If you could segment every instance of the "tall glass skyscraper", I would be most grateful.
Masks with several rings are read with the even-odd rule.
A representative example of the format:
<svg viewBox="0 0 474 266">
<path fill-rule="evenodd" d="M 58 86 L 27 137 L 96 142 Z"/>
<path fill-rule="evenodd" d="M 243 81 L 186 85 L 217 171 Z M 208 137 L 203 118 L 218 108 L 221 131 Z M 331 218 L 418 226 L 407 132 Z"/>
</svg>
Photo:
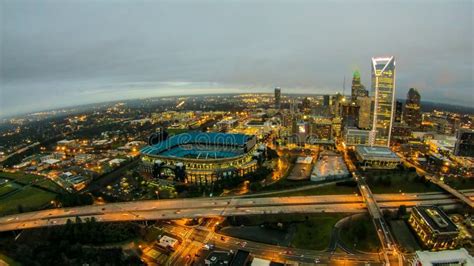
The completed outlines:
<svg viewBox="0 0 474 266">
<path fill-rule="evenodd" d="M 281 90 L 278 86 L 276 89 L 275 87 L 274 93 L 275 103 L 275 107 L 276 109 L 280 109 L 281 107 Z"/>
<path fill-rule="evenodd" d="M 404 119 L 408 126 L 415 130 L 421 128 L 422 121 L 421 106 L 421 97 L 418 91 L 414 88 L 410 88 L 409 92 L 408 90 L 405 106 L 405 108 Z"/>
<path fill-rule="evenodd" d="M 358 97 L 366 97 L 368 96 L 368 92 L 365 88 L 364 85 L 361 84 L 360 74 L 358 70 L 355 70 L 353 74 L 352 84 L 351 91 L 351 98 L 354 103 L 356 101 Z"/>
<path fill-rule="evenodd" d="M 372 136 L 370 140 L 370 144 L 376 146 L 389 146 L 390 144 L 391 132 L 395 109 L 395 60 L 393 56 L 389 57 L 376 57 L 372 58 L 372 95 L 374 98 L 373 119 L 372 124 Z"/>
</svg>

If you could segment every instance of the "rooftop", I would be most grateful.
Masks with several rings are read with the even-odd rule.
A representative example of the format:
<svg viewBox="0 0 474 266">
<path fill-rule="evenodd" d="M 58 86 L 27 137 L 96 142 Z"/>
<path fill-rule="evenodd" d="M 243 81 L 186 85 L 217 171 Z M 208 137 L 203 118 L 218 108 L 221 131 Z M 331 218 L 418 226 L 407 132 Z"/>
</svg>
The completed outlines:
<svg viewBox="0 0 474 266">
<path fill-rule="evenodd" d="M 218 251 L 214 251 L 209 254 L 206 259 L 207 260 L 210 262 L 210 265 L 229 265 L 229 263 L 232 258 L 232 254 L 228 253 L 230 252 Z"/>
<path fill-rule="evenodd" d="M 386 147 L 366 146 L 357 146 L 356 148 L 356 152 L 361 156 L 364 158 L 368 159 L 373 158 L 395 160 L 400 160 L 400 158 L 393 152 L 392 152 L 390 148 Z"/>
<path fill-rule="evenodd" d="M 457 232 L 458 230 L 457 226 L 453 223 L 450 219 L 439 207 L 435 206 L 417 206 L 413 208 L 427 223 L 430 227 L 439 232 L 444 233 Z"/>
<path fill-rule="evenodd" d="M 436 264 L 451 265 L 474 265 L 474 258 L 468 253 L 466 249 L 462 248 L 457 250 L 449 250 L 433 252 L 427 251 L 416 251 L 416 256 L 418 261 L 423 265 L 432 265 Z"/>
<path fill-rule="evenodd" d="M 189 132 L 172 136 L 166 140 L 154 145 L 144 147 L 141 151 L 142 154 L 154 155 L 163 154 L 169 156 L 184 157 L 189 155 L 194 156 L 198 154 L 188 154 L 197 150 L 195 149 L 174 149 L 181 145 L 194 144 L 198 144 L 202 146 L 209 145 L 244 146 L 253 136 L 242 134 L 213 133 L 201 132 Z M 225 157 L 229 155 L 219 154 Z M 166 152 L 170 153 L 172 154 L 166 154 Z"/>
</svg>

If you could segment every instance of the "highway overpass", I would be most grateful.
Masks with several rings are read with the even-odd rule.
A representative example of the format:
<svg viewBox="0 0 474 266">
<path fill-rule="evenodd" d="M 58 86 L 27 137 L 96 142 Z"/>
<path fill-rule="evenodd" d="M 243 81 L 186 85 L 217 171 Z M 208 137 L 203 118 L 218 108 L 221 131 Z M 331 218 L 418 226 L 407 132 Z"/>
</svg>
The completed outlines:
<svg viewBox="0 0 474 266">
<path fill-rule="evenodd" d="M 50 226 L 65 224 L 69 218 L 74 221 L 77 216 L 83 219 L 94 217 L 100 222 L 139 221 L 224 216 L 236 216 L 261 214 L 320 213 L 324 212 L 341 213 L 349 213 L 366 212 L 366 206 L 361 196 L 353 194 L 349 195 L 302 196 L 294 197 L 239 198 L 208 198 L 138 201 L 67 208 L 59 208 L 0 217 L 0 231 L 7 231 Z M 459 202 L 453 196 L 441 193 L 426 193 L 424 194 L 386 194 L 373 196 L 378 203 L 380 208 L 390 208 L 395 209 L 402 205 L 410 206 L 435 204 L 450 207 L 456 206 Z M 474 196 L 474 191 L 465 192 L 469 196 Z"/>
</svg>

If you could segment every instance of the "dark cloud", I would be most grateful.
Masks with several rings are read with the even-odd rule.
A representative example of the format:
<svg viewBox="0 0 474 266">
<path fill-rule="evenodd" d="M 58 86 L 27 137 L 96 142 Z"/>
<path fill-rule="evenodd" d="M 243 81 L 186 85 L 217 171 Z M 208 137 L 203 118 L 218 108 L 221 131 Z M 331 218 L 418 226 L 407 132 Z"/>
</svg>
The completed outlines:
<svg viewBox="0 0 474 266">
<path fill-rule="evenodd" d="M 423 98 L 438 101 L 446 101 L 446 91 L 452 92 L 449 101 L 465 105 L 473 103 L 473 40 L 472 1 L 310 1 L 304 2 L 284 1 L 134 1 L 23 1 L 5 0 L 0 2 L 1 13 L 0 36 L 1 88 L 0 115 L 68 105 L 122 98 L 206 92 L 233 92 L 251 90 L 270 91 L 273 86 L 282 86 L 284 92 L 292 91 L 322 93 L 341 91 L 344 75 L 348 81 L 352 70 L 360 69 L 363 81 L 369 87 L 370 57 L 377 55 L 395 55 L 397 60 L 397 95 L 403 98 L 410 86 L 419 86 Z"/>
</svg>

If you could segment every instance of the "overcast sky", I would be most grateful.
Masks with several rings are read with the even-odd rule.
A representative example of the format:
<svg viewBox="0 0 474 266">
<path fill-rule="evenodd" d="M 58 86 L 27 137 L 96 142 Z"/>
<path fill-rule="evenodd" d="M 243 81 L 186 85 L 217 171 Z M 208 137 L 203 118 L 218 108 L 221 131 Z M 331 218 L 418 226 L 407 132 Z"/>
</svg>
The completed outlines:
<svg viewBox="0 0 474 266">
<path fill-rule="evenodd" d="M 110 100 L 165 95 L 254 91 L 271 92 L 275 86 L 282 87 L 283 93 L 297 92 L 328 93 L 342 92 L 343 79 L 346 75 L 346 94 L 350 93 L 350 77 L 353 70 L 359 69 L 365 86 L 370 87 L 370 57 L 380 55 L 395 55 L 397 63 L 397 96 L 404 99 L 409 87 L 418 87 L 423 100 L 468 105 L 474 104 L 473 65 L 473 0 L 421 1 L 293 1 L 122 1 L 44 1 L 0 0 L 0 115 Z"/>
</svg>

